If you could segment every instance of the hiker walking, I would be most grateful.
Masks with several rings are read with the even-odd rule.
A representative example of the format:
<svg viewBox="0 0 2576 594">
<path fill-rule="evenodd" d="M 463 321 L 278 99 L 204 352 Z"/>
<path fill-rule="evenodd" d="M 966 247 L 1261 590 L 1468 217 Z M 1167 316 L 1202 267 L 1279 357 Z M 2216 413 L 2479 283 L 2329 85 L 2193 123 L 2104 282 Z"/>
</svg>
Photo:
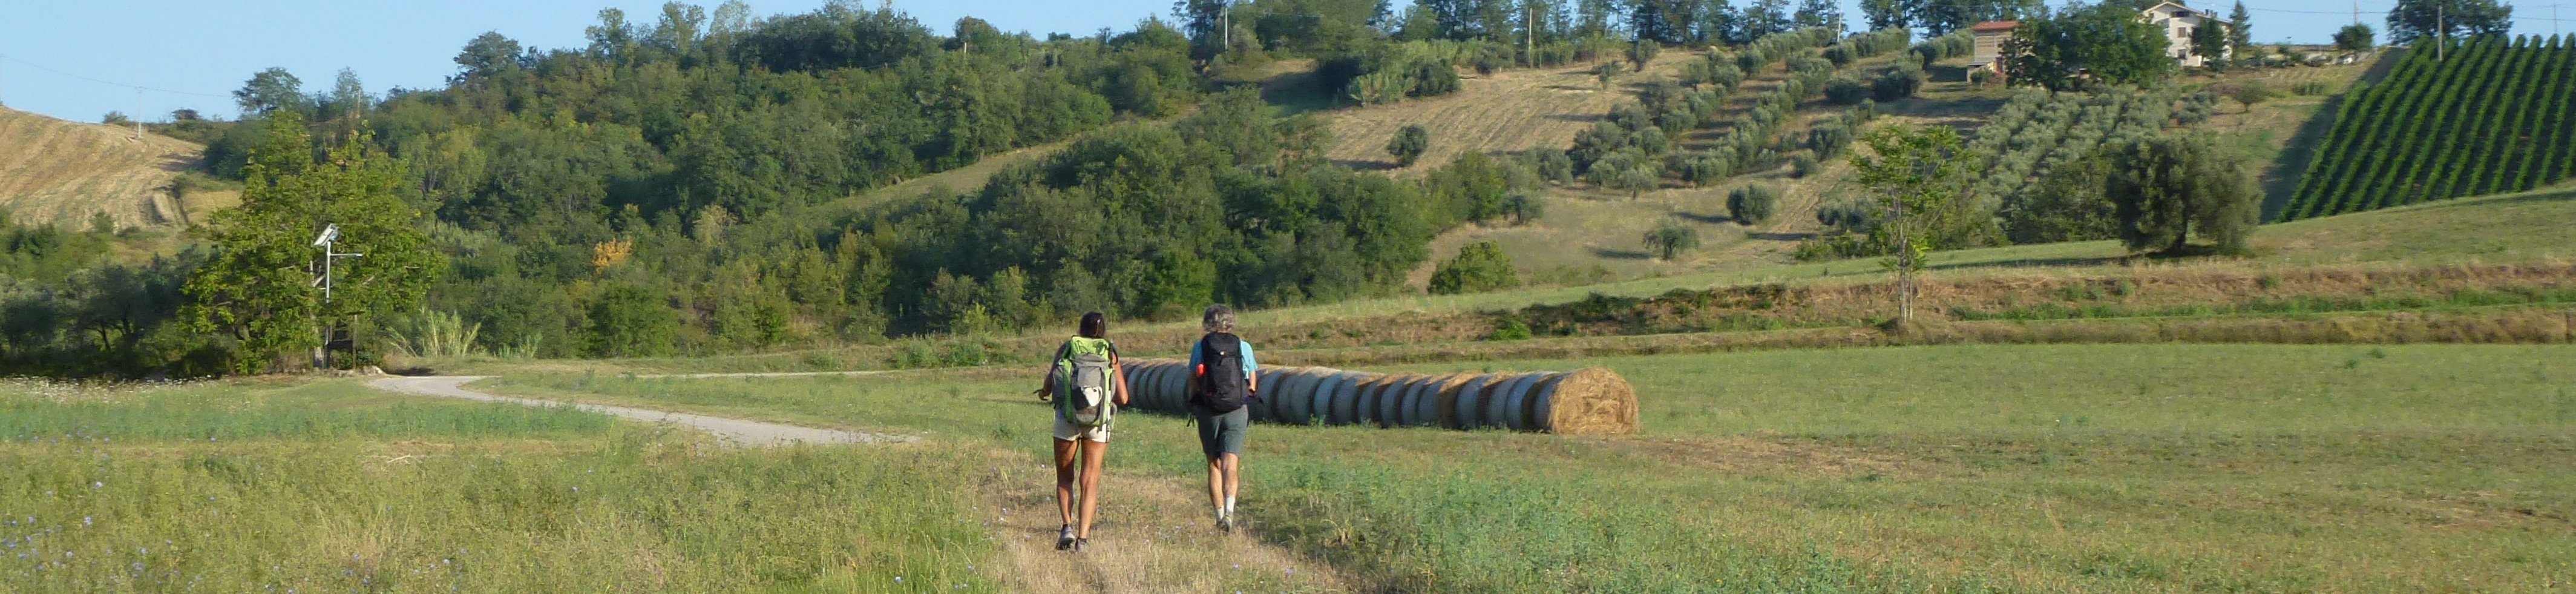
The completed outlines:
<svg viewBox="0 0 2576 594">
<path fill-rule="evenodd" d="M 1077 336 L 1068 338 L 1056 353 L 1039 396 L 1054 403 L 1053 445 L 1056 470 L 1056 498 L 1063 523 L 1056 549 L 1079 551 L 1086 547 L 1097 506 L 1098 483 L 1116 407 L 1125 405 L 1130 397 L 1121 372 L 1115 346 L 1105 337 L 1105 315 L 1094 311 L 1081 316 Z M 1079 478 L 1079 519 L 1076 523 L 1075 488 Z"/>
<path fill-rule="evenodd" d="M 1240 455 L 1250 418 L 1245 402 L 1256 397 L 1256 365 L 1252 345 L 1233 334 L 1236 313 L 1223 303 L 1209 306 L 1203 313 L 1203 329 L 1206 333 L 1191 350 L 1189 367 L 1196 376 L 1189 386 L 1188 405 L 1195 418 L 1202 447 L 1208 463 L 1210 501 L 1215 508 L 1216 524 L 1220 530 L 1231 532 L 1235 522 L 1235 504 L 1240 482 Z"/>
</svg>

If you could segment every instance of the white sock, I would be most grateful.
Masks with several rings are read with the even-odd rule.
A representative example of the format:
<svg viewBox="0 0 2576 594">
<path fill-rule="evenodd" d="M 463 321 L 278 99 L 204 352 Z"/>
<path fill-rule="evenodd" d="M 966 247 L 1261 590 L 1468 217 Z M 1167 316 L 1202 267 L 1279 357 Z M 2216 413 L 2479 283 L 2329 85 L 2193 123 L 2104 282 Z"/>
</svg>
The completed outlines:
<svg viewBox="0 0 2576 594">
<path fill-rule="evenodd" d="M 1223 509 L 1226 514 L 1231 515 L 1235 509 L 1235 498 L 1230 496 L 1229 496 L 1224 499 L 1224 504 Z"/>
</svg>

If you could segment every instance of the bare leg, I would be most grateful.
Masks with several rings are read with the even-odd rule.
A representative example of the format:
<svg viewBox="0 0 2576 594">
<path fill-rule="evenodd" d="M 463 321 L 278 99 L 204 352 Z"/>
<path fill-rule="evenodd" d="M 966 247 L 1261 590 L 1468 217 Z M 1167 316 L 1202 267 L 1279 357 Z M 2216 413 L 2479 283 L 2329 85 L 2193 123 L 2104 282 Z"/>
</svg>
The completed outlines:
<svg viewBox="0 0 2576 594">
<path fill-rule="evenodd" d="M 1227 457 L 1222 455 L 1208 458 L 1208 467 L 1209 471 L 1208 488 L 1212 509 L 1222 509 L 1225 492 L 1225 464 Z"/>
<path fill-rule="evenodd" d="M 1239 492 L 1240 480 L 1240 461 L 1238 455 L 1229 453 L 1221 455 L 1224 474 L 1223 501 L 1233 501 Z"/>
<path fill-rule="evenodd" d="M 1099 478 L 1104 463 L 1106 446 L 1106 442 L 1081 442 L 1082 471 L 1079 479 L 1081 492 L 1080 517 L 1076 537 L 1086 539 L 1094 520 L 1097 504 Z"/>
<path fill-rule="evenodd" d="M 1072 500 L 1077 468 L 1075 464 L 1078 441 L 1054 440 L 1055 467 L 1057 476 L 1056 487 L 1056 498 L 1063 524 L 1071 525 L 1074 521 Z"/>
</svg>

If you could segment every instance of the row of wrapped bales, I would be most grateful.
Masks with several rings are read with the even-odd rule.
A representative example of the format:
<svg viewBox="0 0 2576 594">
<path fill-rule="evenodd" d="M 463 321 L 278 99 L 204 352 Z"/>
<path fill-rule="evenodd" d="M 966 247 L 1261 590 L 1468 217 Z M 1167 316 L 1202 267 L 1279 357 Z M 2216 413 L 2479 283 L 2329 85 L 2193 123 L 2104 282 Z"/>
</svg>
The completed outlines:
<svg viewBox="0 0 2576 594">
<path fill-rule="evenodd" d="M 1437 427 L 1453 429 L 1494 429 L 1565 434 L 1631 434 L 1637 430 L 1637 405 L 1632 387 L 1614 372 L 1596 367 L 1568 373 L 1542 372 L 1384 374 L 1317 367 L 1265 367 L 1257 373 L 1257 398 L 1246 405 L 1255 421 L 1291 424 L 1370 425 L 1381 427 Z M 1126 362 L 1123 372 L 1131 393 L 1131 408 L 1186 415 L 1188 384 L 1195 376 L 1183 361 L 1151 359 Z"/>
</svg>

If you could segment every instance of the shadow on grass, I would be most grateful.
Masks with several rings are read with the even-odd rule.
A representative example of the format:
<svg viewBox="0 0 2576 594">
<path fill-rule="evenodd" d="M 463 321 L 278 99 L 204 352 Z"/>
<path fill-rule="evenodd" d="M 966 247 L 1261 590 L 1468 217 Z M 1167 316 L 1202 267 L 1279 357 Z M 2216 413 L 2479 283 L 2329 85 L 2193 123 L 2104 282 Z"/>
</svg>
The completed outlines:
<svg viewBox="0 0 2576 594">
<path fill-rule="evenodd" d="M 1700 214 L 1678 211 L 1674 211 L 1672 215 L 1686 220 L 1713 225 L 1733 222 L 1732 218 L 1726 215 L 1718 214 Z"/>
<path fill-rule="evenodd" d="M 1359 171 L 1379 171 L 1397 169 L 1396 163 L 1384 161 L 1349 159 L 1332 159 L 1331 163 Z"/>
<path fill-rule="evenodd" d="M 1746 236 L 1752 239 L 1775 241 L 1802 241 L 1813 238 L 1817 235 L 1811 232 L 1778 233 L 1772 232 L 1749 232 Z"/>
<path fill-rule="evenodd" d="M 1653 254 L 1642 251 L 1604 248 L 1595 246 L 1586 248 L 1597 257 L 1612 259 L 1637 260 L 1647 260 L 1652 258 Z"/>
<path fill-rule="evenodd" d="M 1925 270 L 1960 270 L 1984 268 L 2061 267 L 2088 267 L 2114 264 L 2127 260 L 2127 256 L 2104 256 L 2102 257 L 2077 257 L 2031 258 L 1972 262 L 1957 262 L 1926 265 Z M 2175 256 L 2182 259 L 2195 255 Z"/>
</svg>

